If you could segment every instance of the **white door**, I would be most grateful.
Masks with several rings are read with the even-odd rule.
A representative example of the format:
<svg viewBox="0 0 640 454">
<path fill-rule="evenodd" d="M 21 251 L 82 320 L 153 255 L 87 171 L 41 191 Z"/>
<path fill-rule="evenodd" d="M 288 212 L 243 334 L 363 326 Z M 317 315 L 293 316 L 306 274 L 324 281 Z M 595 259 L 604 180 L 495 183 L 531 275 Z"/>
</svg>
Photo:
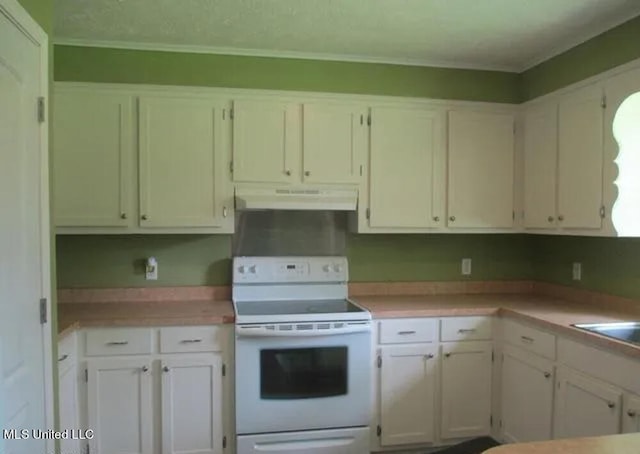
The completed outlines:
<svg viewBox="0 0 640 454">
<path fill-rule="evenodd" d="M 445 142 L 444 114 L 438 112 L 415 109 L 385 108 L 373 108 L 371 112 L 369 202 L 370 215 L 369 226 L 375 228 L 416 228 L 435 227 L 443 224 L 442 206 L 437 199 L 441 194 L 434 183 L 443 181 L 444 168 Z"/>
<path fill-rule="evenodd" d="M 366 142 L 367 127 L 364 109 L 346 105 L 322 104 L 308 104 L 303 104 L 303 181 L 307 183 L 357 183 L 362 176 Z"/>
<path fill-rule="evenodd" d="M 600 211 L 603 201 L 603 103 L 603 90 L 600 85 L 586 87 L 567 95 L 560 102 L 558 116 L 558 151 L 559 155 L 558 174 L 558 216 L 559 226 L 565 228 L 583 228 L 600 229 L 602 222 Z"/>
<path fill-rule="evenodd" d="M 144 96 L 139 99 L 139 120 L 140 226 L 145 227 L 219 227 L 231 208 L 223 205 L 225 186 L 224 179 L 228 171 L 225 164 L 224 141 L 224 125 L 227 120 L 223 116 L 224 105 L 213 100 L 184 98 Z"/>
<path fill-rule="evenodd" d="M 223 452 L 222 427 L 222 384 L 221 379 L 222 363 L 220 355 L 212 354 L 162 360 L 162 454 L 218 454 Z"/>
<path fill-rule="evenodd" d="M 525 113 L 524 123 L 524 224 L 527 229 L 552 228 L 556 227 L 557 161 L 557 130 L 557 103 L 552 103 L 534 107 Z"/>
<path fill-rule="evenodd" d="M 88 428 L 94 430 L 95 436 L 89 442 L 91 454 L 152 454 L 152 415 L 151 388 L 152 384 L 150 360 L 143 358 L 139 359 L 114 359 L 94 360 L 88 361 L 88 382 L 87 387 L 88 409 Z"/>
<path fill-rule="evenodd" d="M 623 410 L 623 433 L 633 433 L 640 432 L 640 396 L 630 394 L 625 396 Z"/>
<path fill-rule="evenodd" d="M 502 408 L 501 415 L 503 440 L 511 443 L 539 441 L 551 439 L 552 433 L 553 398 L 554 390 L 553 364 L 547 360 L 506 346 L 503 355 L 501 388 L 502 392 Z"/>
<path fill-rule="evenodd" d="M 132 116 L 133 100 L 132 96 L 84 89 L 71 90 L 57 90 L 54 102 L 53 125 L 54 205 L 56 226 L 127 226 L 135 214 L 132 210 L 130 197 L 134 180 L 131 172 L 133 145 Z"/>
<path fill-rule="evenodd" d="M 621 432 L 621 420 L 622 392 L 618 389 L 592 378 L 561 366 L 558 370 L 558 388 L 556 398 L 555 425 L 554 438 L 571 438 L 617 434 Z"/>
<path fill-rule="evenodd" d="M 488 435 L 491 430 L 492 346 L 492 342 L 461 342 L 442 344 L 442 354 L 441 358 L 442 370 L 442 416 L 441 435 L 442 439 L 468 437 Z"/>
<path fill-rule="evenodd" d="M 448 226 L 452 228 L 509 228 L 513 227 L 514 167 L 514 118 L 512 114 L 484 112 L 473 112 L 451 111 L 449 115 L 448 208 Z"/>
<path fill-rule="evenodd" d="M 53 392 L 47 379 L 51 371 L 50 324 L 40 324 L 39 303 L 41 298 L 48 297 L 49 285 L 47 153 L 43 148 L 46 144 L 46 123 L 39 124 L 37 114 L 37 98 L 44 95 L 46 84 L 46 61 L 41 58 L 42 47 L 47 48 L 46 37 L 20 7 L 5 10 L 5 2 L 0 0 L 0 205 L 2 211 L 0 221 L 0 429 L 34 429 L 47 430 L 52 422 L 46 419 L 52 410 L 46 405 Z M 9 454 L 30 454 L 47 452 L 47 443 L 43 440 L 5 440 L 0 435 L 0 449 Z M 31 28 L 43 35 L 32 39 L 25 34 Z M 20 23 L 24 20 L 24 32 L 14 21 Z M 12 7 L 18 4 L 9 2 Z"/>
<path fill-rule="evenodd" d="M 380 412 L 381 432 L 380 445 L 385 446 L 408 444 L 428 443 L 434 441 L 435 409 L 435 394 L 437 367 L 437 347 L 430 345 L 416 345 L 412 346 L 390 346 L 381 348 L 380 353 L 382 362 L 380 370 Z"/>
<path fill-rule="evenodd" d="M 300 182 L 300 126 L 299 105 L 276 101 L 262 101 L 244 100 L 233 102 L 233 178 L 235 182 L 292 183 Z"/>
<path fill-rule="evenodd" d="M 77 364 L 73 364 L 65 365 L 64 361 L 69 361 L 72 359 L 63 357 L 59 359 L 59 380 L 58 385 L 59 393 L 58 397 L 59 401 L 59 426 L 61 430 L 65 430 L 80 429 L 78 413 L 78 371 Z M 81 453 L 80 440 L 65 439 L 60 441 L 61 453 Z"/>
</svg>

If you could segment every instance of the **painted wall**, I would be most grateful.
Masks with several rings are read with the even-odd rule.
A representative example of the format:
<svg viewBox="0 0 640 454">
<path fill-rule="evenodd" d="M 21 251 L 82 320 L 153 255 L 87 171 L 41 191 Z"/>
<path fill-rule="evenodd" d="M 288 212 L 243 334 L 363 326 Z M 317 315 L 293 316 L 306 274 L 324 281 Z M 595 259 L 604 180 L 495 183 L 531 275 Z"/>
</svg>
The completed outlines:
<svg viewBox="0 0 640 454">
<path fill-rule="evenodd" d="M 52 31 L 53 12 L 53 0 L 18 0 L 18 1 L 40 25 L 48 34 Z"/>
</svg>

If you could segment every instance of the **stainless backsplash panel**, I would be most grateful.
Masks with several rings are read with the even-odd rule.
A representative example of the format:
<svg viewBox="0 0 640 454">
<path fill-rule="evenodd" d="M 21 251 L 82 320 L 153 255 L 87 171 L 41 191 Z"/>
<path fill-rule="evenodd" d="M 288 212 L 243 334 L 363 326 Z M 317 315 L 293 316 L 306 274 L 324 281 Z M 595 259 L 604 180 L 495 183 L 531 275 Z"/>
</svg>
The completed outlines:
<svg viewBox="0 0 640 454">
<path fill-rule="evenodd" d="M 232 243 L 232 256 L 319 256 L 334 255 L 341 256 L 346 255 L 346 245 L 347 213 L 336 211 L 303 211 L 281 210 L 267 210 L 263 211 L 242 211 L 236 212 L 236 227 Z"/>
</svg>

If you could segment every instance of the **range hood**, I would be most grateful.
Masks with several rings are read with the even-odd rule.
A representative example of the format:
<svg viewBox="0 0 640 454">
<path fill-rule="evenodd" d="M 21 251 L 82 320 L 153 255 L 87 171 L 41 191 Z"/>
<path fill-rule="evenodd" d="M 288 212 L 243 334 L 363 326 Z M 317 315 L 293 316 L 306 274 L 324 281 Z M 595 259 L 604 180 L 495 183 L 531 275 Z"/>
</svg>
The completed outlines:
<svg viewBox="0 0 640 454">
<path fill-rule="evenodd" d="M 357 189 L 335 189 L 299 187 L 295 188 L 281 187 L 235 187 L 235 200 L 236 210 L 262 210 L 266 209 L 281 210 L 327 210 L 350 211 L 356 210 L 358 194 Z"/>
</svg>

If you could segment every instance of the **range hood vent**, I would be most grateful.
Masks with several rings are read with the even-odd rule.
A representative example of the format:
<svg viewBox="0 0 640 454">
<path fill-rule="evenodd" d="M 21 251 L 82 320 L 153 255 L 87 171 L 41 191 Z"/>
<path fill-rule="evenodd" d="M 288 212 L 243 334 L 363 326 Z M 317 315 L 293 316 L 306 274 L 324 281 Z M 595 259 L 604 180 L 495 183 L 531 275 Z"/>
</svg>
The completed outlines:
<svg viewBox="0 0 640 454">
<path fill-rule="evenodd" d="M 352 211 L 356 210 L 358 194 L 357 189 L 296 188 L 270 188 L 236 187 L 235 194 L 236 210 L 263 210 L 267 209 L 280 210 L 325 210 Z"/>
</svg>

